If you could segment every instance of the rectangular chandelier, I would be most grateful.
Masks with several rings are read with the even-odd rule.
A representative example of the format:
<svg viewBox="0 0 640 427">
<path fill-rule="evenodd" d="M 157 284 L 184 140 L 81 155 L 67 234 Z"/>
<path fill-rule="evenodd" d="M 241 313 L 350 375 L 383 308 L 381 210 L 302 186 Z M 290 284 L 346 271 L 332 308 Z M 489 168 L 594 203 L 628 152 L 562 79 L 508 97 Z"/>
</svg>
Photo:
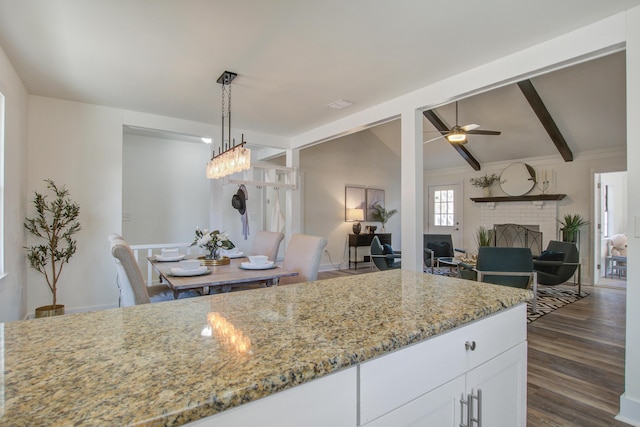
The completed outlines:
<svg viewBox="0 0 640 427">
<path fill-rule="evenodd" d="M 250 169 L 251 150 L 245 146 L 244 135 L 243 133 L 240 145 L 235 145 L 235 140 L 232 141 L 231 134 L 231 83 L 238 74 L 226 70 L 216 81 L 222 85 L 222 133 L 221 146 L 216 154 L 213 148 L 211 160 L 207 163 L 206 172 L 207 178 L 212 179 L 216 179 L 224 177 L 234 173 Z M 226 109 L 228 121 L 228 143 L 225 144 L 225 129 L 224 122 Z M 225 94 L 228 94 L 227 99 L 227 104 L 225 104 Z"/>
</svg>

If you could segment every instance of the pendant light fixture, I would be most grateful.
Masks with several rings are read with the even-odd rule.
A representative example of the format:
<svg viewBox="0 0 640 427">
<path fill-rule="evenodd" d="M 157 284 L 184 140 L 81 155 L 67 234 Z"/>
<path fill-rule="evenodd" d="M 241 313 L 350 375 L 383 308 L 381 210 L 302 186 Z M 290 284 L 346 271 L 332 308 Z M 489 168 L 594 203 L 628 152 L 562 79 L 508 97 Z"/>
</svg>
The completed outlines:
<svg viewBox="0 0 640 427">
<path fill-rule="evenodd" d="M 222 132 L 221 145 L 218 150 L 218 154 L 215 154 L 215 148 L 212 149 L 212 156 L 210 160 L 207 164 L 206 171 L 207 178 L 212 179 L 222 178 L 231 174 L 249 169 L 250 165 L 251 150 L 245 147 L 244 134 L 242 134 L 242 138 L 240 144 L 236 145 L 235 140 L 231 138 L 231 82 L 237 77 L 236 73 L 225 71 L 216 81 L 222 85 L 222 98 L 221 102 L 222 116 Z M 225 114 L 228 120 L 228 137 L 225 144 Z"/>
</svg>

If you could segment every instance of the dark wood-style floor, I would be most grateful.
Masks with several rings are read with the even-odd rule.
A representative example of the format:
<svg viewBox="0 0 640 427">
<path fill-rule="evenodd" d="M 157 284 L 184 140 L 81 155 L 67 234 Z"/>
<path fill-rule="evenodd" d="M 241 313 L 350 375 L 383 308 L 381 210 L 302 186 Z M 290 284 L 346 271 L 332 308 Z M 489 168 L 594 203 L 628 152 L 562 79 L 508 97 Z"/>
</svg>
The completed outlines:
<svg viewBox="0 0 640 427">
<path fill-rule="evenodd" d="M 528 325 L 528 404 L 527 427 L 546 426 L 579 427 L 628 426 L 614 419 L 619 410 L 619 399 L 624 390 L 624 367 L 626 292 L 624 287 L 604 287 L 582 286 L 589 296 L 552 312 Z M 320 273 L 319 278 L 323 279 L 345 275 L 372 272 L 368 267 L 357 270 L 344 270 Z"/>
</svg>

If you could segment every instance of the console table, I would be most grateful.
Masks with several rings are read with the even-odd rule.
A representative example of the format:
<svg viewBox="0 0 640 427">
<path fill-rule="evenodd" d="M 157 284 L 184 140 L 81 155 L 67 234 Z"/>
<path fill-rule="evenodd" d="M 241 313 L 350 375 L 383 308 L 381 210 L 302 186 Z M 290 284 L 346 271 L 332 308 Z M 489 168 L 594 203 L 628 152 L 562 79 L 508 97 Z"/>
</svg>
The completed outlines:
<svg viewBox="0 0 640 427">
<path fill-rule="evenodd" d="M 372 241 L 374 236 L 378 236 L 381 244 L 387 244 L 391 245 L 391 233 L 381 233 L 375 234 L 368 233 L 364 234 L 349 234 L 348 245 L 349 243 L 349 269 L 352 263 L 354 264 L 354 268 L 357 269 L 358 258 L 357 255 L 357 248 L 367 246 L 365 247 L 370 247 Z M 354 248 L 354 261 L 352 261 L 351 254 L 351 248 Z"/>
</svg>

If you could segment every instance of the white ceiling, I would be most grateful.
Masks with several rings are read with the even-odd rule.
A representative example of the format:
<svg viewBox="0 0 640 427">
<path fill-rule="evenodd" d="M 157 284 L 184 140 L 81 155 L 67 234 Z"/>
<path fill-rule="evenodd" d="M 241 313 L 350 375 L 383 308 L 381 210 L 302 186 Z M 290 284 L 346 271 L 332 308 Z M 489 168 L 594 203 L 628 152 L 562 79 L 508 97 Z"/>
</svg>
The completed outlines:
<svg viewBox="0 0 640 427">
<path fill-rule="evenodd" d="M 127 109 L 220 125 L 220 85 L 215 82 L 225 69 L 240 74 L 232 85 L 233 127 L 288 137 L 296 135 L 466 70 L 560 35 L 640 4 L 640 0 L 547 0 L 525 1 L 503 0 L 467 0 L 447 1 L 425 0 L 332 0 L 318 1 L 296 0 L 178 0 L 0 0 L 0 44 L 31 94 Z M 624 74 L 615 76 L 613 107 L 604 104 L 609 88 L 596 89 L 593 83 L 611 78 L 592 77 L 601 73 L 624 72 L 623 56 L 611 71 L 607 65 L 585 72 L 584 81 L 560 70 L 557 78 L 538 77 L 533 81 L 570 143 L 590 137 L 589 148 L 606 147 L 612 140 L 624 140 L 623 122 L 603 117 L 601 125 L 586 129 L 585 124 L 606 111 L 625 119 L 618 104 L 624 96 Z M 461 102 L 460 121 L 482 124 L 482 128 L 503 130 L 501 137 L 474 137 L 466 147 L 483 163 L 484 147 L 499 147 L 499 154 L 506 156 L 519 136 L 536 130 L 516 126 L 521 123 L 536 126 L 535 117 L 516 87 L 508 87 Z M 442 141 L 427 146 L 425 152 L 437 156 L 439 165 L 458 162 L 462 159 Z M 553 145 L 527 142 L 533 156 L 553 154 Z M 336 112 L 325 106 L 341 98 L 356 104 Z M 448 108 L 440 110 L 447 125 L 454 123 Z M 558 91 L 558 84 L 576 87 L 570 95 Z M 493 104 L 484 103 L 482 99 L 492 97 Z"/>
</svg>

